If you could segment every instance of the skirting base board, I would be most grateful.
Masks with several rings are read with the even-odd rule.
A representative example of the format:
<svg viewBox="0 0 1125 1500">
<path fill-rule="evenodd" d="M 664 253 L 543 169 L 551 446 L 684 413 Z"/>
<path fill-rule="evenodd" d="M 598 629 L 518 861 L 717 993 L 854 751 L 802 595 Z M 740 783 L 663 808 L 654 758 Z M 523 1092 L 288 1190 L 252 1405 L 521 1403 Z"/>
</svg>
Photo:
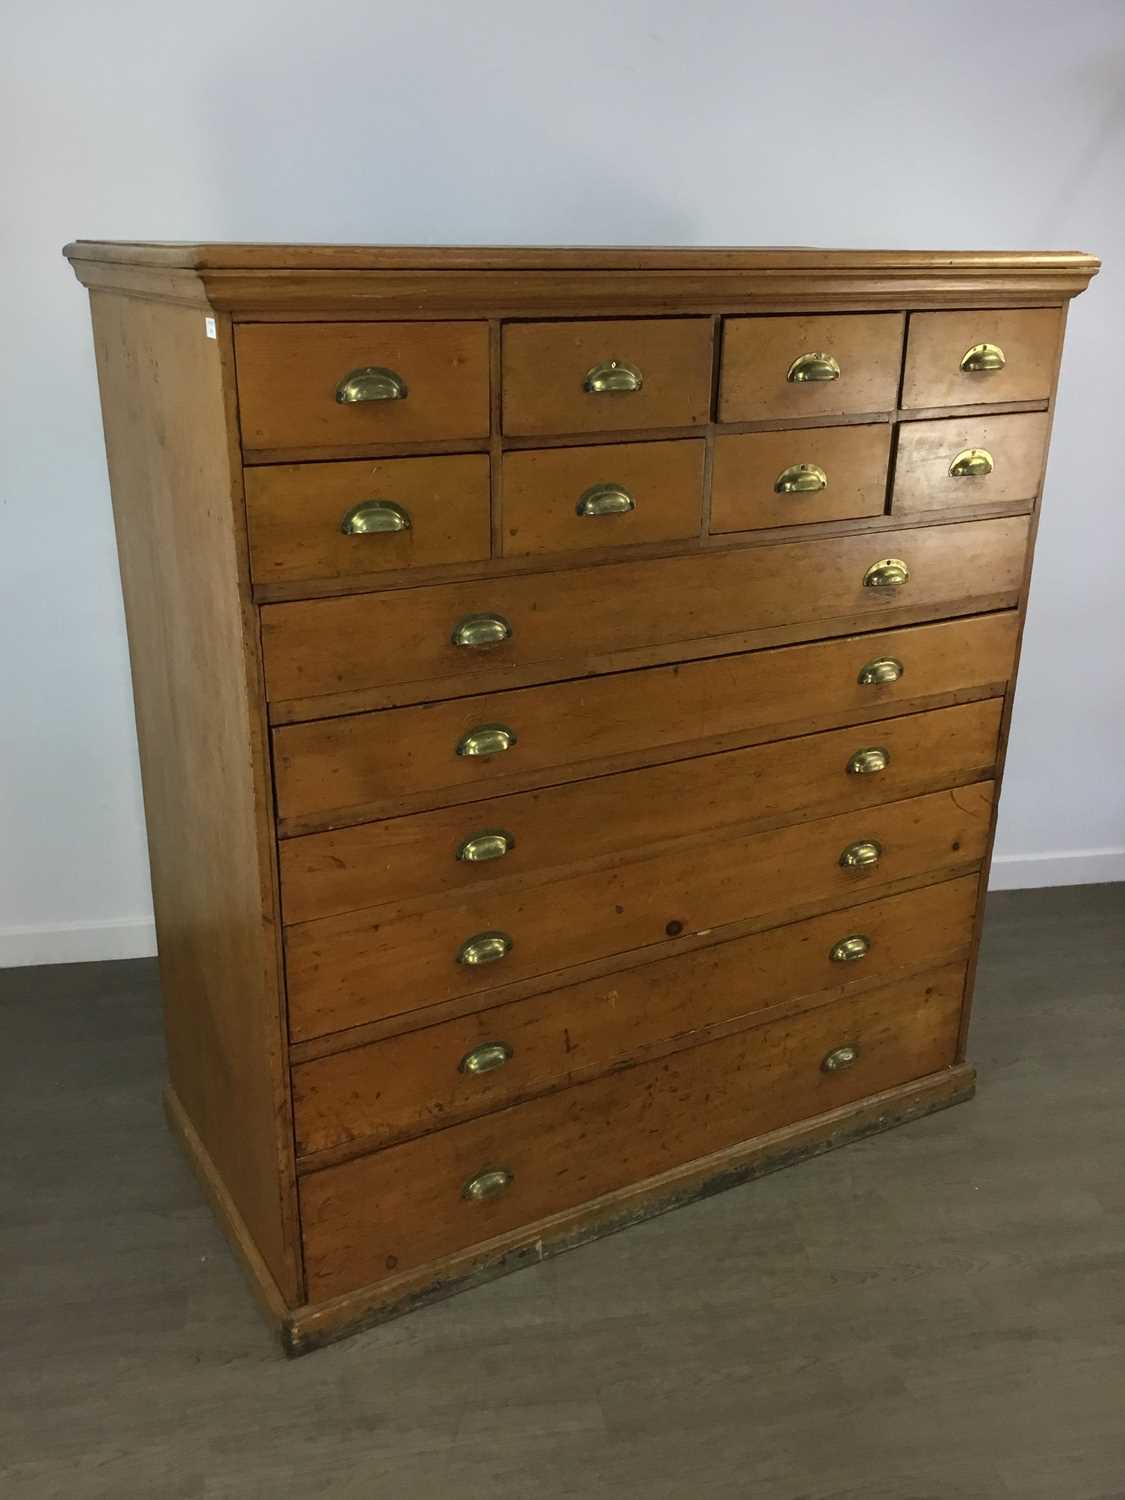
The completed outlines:
<svg viewBox="0 0 1125 1500">
<path fill-rule="evenodd" d="M 969 1099 L 975 1091 L 975 1070 L 963 1064 L 686 1164 L 671 1171 L 410 1272 L 323 1303 L 288 1309 L 217 1175 L 202 1144 L 170 1087 L 165 1094 L 168 1116 L 258 1294 L 259 1301 L 281 1336 L 283 1350 L 292 1357 L 371 1327 L 660 1214 Z"/>
</svg>

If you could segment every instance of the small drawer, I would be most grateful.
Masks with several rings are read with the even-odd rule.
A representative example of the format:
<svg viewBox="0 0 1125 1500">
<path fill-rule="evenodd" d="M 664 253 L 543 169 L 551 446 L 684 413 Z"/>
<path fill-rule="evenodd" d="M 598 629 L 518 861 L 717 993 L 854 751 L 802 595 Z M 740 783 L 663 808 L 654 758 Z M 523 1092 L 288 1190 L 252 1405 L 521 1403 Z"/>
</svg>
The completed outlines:
<svg viewBox="0 0 1125 1500">
<path fill-rule="evenodd" d="M 676 1053 L 303 1176 L 300 1180 L 300 1208 L 309 1298 L 315 1302 L 408 1271 L 755 1137 L 945 1069 L 954 1062 L 965 975 L 964 964 L 956 964 Z"/>
<path fill-rule="evenodd" d="M 912 313 L 910 317 L 901 405 L 905 409 L 1048 400 L 1052 388 L 1062 330 L 1061 312 L 1055 308 L 1024 310 L 984 310 Z"/>
<path fill-rule="evenodd" d="M 717 638 L 788 627 L 791 639 L 847 633 L 858 619 L 878 620 L 890 609 L 906 607 L 936 617 L 1014 605 L 1022 581 L 1028 522 L 1020 517 L 877 531 L 861 535 L 790 540 L 772 546 L 699 550 L 673 558 L 622 561 L 561 571 L 270 605 L 260 613 L 267 695 L 274 703 L 362 691 L 417 701 L 512 685 L 514 669 L 543 681 L 651 664 L 630 659 L 630 654 L 681 642 L 689 655 L 714 654 Z M 908 562 L 910 577 L 901 587 L 865 587 L 870 564 L 889 555 Z M 464 640 L 467 621 L 492 621 L 495 630 L 480 644 Z M 315 717 L 316 704 L 302 703 L 299 718 Z"/>
<path fill-rule="evenodd" d="M 1037 497 L 1043 467 L 1048 433 L 1047 412 L 954 418 L 900 424 L 891 511 L 896 514 L 1031 501 Z"/>
<path fill-rule="evenodd" d="M 724 320 L 719 395 L 719 421 L 742 422 L 890 411 L 895 409 L 901 365 L 905 315 L 896 313 L 731 318 Z"/>
<path fill-rule="evenodd" d="M 503 330 L 502 429 L 509 435 L 563 434 L 700 425 L 709 418 L 713 354 L 712 322 L 708 318 L 508 324 Z"/>
<path fill-rule="evenodd" d="M 400 569 L 488 559 L 491 545 L 489 459 L 481 455 L 247 467 L 245 481 L 252 573 L 258 584 L 346 578 Z"/>
<path fill-rule="evenodd" d="M 298 1151 L 302 1156 L 360 1140 L 375 1148 L 470 1118 L 569 1083 L 576 1075 L 595 1076 L 659 1043 L 799 999 L 802 1010 L 846 984 L 870 986 L 963 957 L 972 935 L 977 889 L 976 877 L 966 876 L 679 955 L 300 1064 L 293 1069 L 293 1104 Z"/>
<path fill-rule="evenodd" d="M 711 532 L 719 533 L 879 515 L 884 511 L 891 428 L 886 424 L 790 430 L 716 437 L 712 483 Z"/>
<path fill-rule="evenodd" d="M 287 926 L 418 897 L 476 893 L 494 881 L 524 876 L 539 879 L 552 870 L 641 853 L 653 843 L 736 828 L 855 810 L 991 776 L 995 764 L 1002 701 L 992 699 L 888 719 L 875 726 L 828 731 L 585 780 L 540 791 L 519 793 L 280 841 L 279 858 L 282 908 Z"/>
<path fill-rule="evenodd" d="M 503 553 L 508 556 L 634 545 L 695 537 L 700 533 L 705 444 L 700 440 L 532 450 L 504 454 L 502 472 Z"/>
<path fill-rule="evenodd" d="M 235 330 L 240 420 L 243 448 L 250 451 L 359 448 L 404 442 L 485 437 L 489 434 L 489 340 L 487 324 L 479 322 L 348 323 L 320 324 L 241 324 Z"/>
<path fill-rule="evenodd" d="M 289 927 L 284 934 L 290 1035 L 300 1041 L 506 986 L 635 950 L 670 951 L 678 940 L 748 920 L 782 920 L 788 911 L 821 903 L 847 905 L 894 882 L 973 868 L 984 855 L 991 819 L 993 783 L 980 783 L 734 839 L 719 833 L 709 842 L 517 888 L 495 887 L 437 902 L 408 902 Z"/>
<path fill-rule="evenodd" d="M 276 795 L 283 833 L 292 834 L 336 823 L 393 815 L 438 795 L 448 804 L 625 769 L 619 759 L 674 759 L 686 754 L 772 739 L 782 727 L 795 734 L 878 716 L 903 699 L 919 707 L 928 697 L 976 688 L 995 690 L 1010 676 L 1016 622 L 1014 610 L 960 621 L 601 676 L 442 702 L 282 726 L 274 731 Z M 867 664 L 890 660 L 892 675 L 864 676 Z"/>
</svg>

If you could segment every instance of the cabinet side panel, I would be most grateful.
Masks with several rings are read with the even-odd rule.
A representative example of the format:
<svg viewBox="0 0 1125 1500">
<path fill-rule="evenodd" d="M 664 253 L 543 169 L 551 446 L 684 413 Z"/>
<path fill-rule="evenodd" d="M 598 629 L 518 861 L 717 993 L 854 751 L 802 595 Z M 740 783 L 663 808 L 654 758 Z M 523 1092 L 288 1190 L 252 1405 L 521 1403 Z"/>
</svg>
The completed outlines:
<svg viewBox="0 0 1125 1500">
<path fill-rule="evenodd" d="M 201 310 L 93 292 L 91 304 L 132 669 L 172 1087 L 234 1209 L 288 1302 L 300 1301 L 289 1111 L 283 1043 L 270 806 L 255 615 L 248 598 L 240 474 L 232 461 L 225 380 L 229 333 L 208 339 Z"/>
</svg>

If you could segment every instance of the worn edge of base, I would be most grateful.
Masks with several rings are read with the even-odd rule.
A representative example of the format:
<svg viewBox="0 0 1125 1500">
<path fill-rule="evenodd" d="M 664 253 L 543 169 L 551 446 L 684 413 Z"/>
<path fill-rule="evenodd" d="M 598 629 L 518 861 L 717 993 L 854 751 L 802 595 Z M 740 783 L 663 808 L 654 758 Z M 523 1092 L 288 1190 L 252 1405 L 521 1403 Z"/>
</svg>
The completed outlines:
<svg viewBox="0 0 1125 1500">
<path fill-rule="evenodd" d="M 289 1353 L 288 1322 L 293 1312 L 257 1247 L 248 1229 L 173 1086 L 165 1084 L 162 1097 L 165 1113 L 170 1129 L 180 1142 L 188 1161 L 208 1200 L 250 1283 L 259 1305 L 271 1325 L 281 1333 L 283 1348 Z"/>
<path fill-rule="evenodd" d="M 492 1280 L 677 1208 L 972 1098 L 975 1091 L 975 1070 L 965 1062 L 938 1073 L 717 1152 L 431 1264 L 325 1302 L 288 1310 L 282 1323 L 282 1345 L 288 1355 L 297 1356 Z"/>
</svg>

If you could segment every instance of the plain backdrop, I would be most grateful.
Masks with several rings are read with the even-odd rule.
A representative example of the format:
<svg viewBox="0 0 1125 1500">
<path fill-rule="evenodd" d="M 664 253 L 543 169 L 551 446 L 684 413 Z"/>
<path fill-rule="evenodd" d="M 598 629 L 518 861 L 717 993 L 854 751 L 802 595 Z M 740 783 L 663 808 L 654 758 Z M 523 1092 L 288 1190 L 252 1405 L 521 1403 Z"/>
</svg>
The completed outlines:
<svg viewBox="0 0 1125 1500">
<path fill-rule="evenodd" d="M 272 0 L 197 0 L 185 7 L 36 0 L 7 14 L 0 82 L 0 135 L 4 148 L 0 555 L 4 640 L 0 728 L 0 964 L 140 954 L 153 947 L 144 835 L 125 639 L 85 295 L 58 253 L 70 237 L 520 244 L 807 244 L 852 247 L 1086 249 L 1102 256 L 1107 268 L 1072 306 L 993 879 L 1008 886 L 1125 879 L 1125 491 L 1121 478 L 1125 428 L 1125 4 L 1029 1 L 782 3 L 569 0 L 565 6 L 478 0 L 473 5 L 376 0 L 351 8 Z"/>
</svg>

